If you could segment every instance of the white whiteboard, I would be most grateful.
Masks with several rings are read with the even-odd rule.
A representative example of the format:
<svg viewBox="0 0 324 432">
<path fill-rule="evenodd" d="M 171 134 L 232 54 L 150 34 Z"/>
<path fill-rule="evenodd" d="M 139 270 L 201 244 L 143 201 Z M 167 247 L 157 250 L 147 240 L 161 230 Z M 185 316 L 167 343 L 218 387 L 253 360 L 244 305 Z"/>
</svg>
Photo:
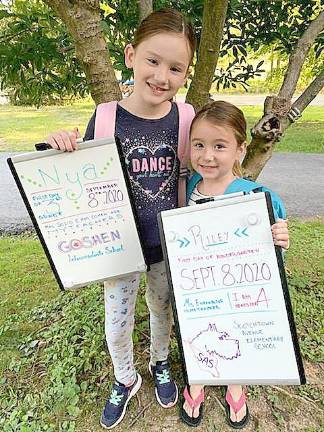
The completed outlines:
<svg viewBox="0 0 324 432">
<path fill-rule="evenodd" d="M 115 140 L 110 138 L 85 142 L 79 145 L 80 149 L 71 153 L 58 151 L 53 149 L 16 156 L 7 160 L 41 241 L 54 273 L 61 288 L 65 289 L 83 286 L 96 281 L 131 273 L 144 271 L 146 267 L 128 190 Z"/>
<path fill-rule="evenodd" d="M 173 294 L 173 307 L 186 378 L 188 384 L 222 385 L 227 384 L 298 384 L 306 382 L 302 365 L 280 250 L 274 247 L 270 226 L 269 211 L 272 212 L 270 195 L 263 193 L 255 193 L 243 196 L 227 195 L 213 202 L 162 212 L 159 221 L 165 260 L 167 264 L 169 281 Z"/>
</svg>

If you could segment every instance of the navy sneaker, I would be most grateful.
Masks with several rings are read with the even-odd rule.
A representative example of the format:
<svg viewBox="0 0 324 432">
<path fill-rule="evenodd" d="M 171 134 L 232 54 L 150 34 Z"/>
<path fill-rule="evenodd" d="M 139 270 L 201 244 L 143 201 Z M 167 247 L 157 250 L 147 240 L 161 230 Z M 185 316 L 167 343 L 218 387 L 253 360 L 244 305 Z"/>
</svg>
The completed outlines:
<svg viewBox="0 0 324 432">
<path fill-rule="evenodd" d="M 107 429 L 110 429 L 116 426 L 121 422 L 124 417 L 128 403 L 130 400 L 137 392 L 140 388 L 142 383 L 142 378 L 137 372 L 137 376 L 135 382 L 131 386 L 127 387 L 116 380 L 114 384 L 109 398 L 107 401 L 101 417 L 100 422 L 101 426 Z"/>
<path fill-rule="evenodd" d="M 158 361 L 154 367 L 150 362 L 149 365 L 149 370 L 154 379 L 156 399 L 162 407 L 167 408 L 173 407 L 177 403 L 178 397 L 178 390 L 177 386 L 173 380 L 171 374 L 169 366 L 167 360 L 163 361 Z"/>
</svg>

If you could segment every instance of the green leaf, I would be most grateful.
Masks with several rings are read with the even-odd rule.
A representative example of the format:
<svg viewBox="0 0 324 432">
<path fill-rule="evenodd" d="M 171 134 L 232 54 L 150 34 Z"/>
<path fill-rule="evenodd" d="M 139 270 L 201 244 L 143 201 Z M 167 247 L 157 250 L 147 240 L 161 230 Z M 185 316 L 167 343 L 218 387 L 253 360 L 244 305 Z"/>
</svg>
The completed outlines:
<svg viewBox="0 0 324 432">
<path fill-rule="evenodd" d="M 74 417 L 77 417 L 80 413 L 81 410 L 76 406 L 72 405 L 69 405 L 67 408 L 67 410 L 68 414 Z"/>
</svg>

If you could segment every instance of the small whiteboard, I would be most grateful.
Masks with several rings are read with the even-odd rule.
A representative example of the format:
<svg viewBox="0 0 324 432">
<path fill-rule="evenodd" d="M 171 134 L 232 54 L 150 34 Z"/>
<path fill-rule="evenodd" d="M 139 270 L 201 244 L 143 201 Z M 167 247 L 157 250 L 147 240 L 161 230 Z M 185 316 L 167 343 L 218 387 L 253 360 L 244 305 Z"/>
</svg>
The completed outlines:
<svg viewBox="0 0 324 432">
<path fill-rule="evenodd" d="M 123 164 L 115 140 L 110 138 L 85 142 L 79 145 L 79 150 L 69 153 L 52 149 L 20 155 L 7 159 L 10 168 L 52 268 L 60 288 L 66 289 L 84 286 L 90 283 L 135 272 L 145 271 L 146 266 L 134 216 L 127 173 Z"/>
<path fill-rule="evenodd" d="M 179 344 L 187 383 L 211 385 L 242 384 L 298 384 L 306 382 L 298 344 L 280 248 L 274 246 L 270 227 L 274 220 L 270 195 L 266 193 L 255 193 L 242 196 L 236 194 L 223 196 L 212 202 L 161 212 L 159 222 L 164 257 L 173 298 L 173 307 Z"/>
</svg>

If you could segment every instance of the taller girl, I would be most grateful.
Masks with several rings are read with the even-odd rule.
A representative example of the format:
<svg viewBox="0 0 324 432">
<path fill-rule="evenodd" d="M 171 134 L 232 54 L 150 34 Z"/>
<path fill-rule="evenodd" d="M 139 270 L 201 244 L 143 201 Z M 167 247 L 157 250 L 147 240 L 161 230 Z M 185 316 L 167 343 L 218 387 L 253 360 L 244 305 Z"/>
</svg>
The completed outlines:
<svg viewBox="0 0 324 432">
<path fill-rule="evenodd" d="M 178 183 L 180 166 L 177 153 L 179 122 L 179 114 L 177 105 L 171 101 L 179 89 L 185 82 L 195 49 L 194 32 L 178 11 L 165 9 L 151 13 L 140 25 L 131 44 L 125 47 L 125 58 L 126 66 L 133 69 L 134 77 L 134 92 L 128 97 L 117 104 L 115 134 L 119 137 L 127 165 L 139 219 L 139 225 L 150 270 L 147 274 L 147 285 L 146 298 L 150 313 L 151 340 L 149 369 L 154 380 L 156 397 L 161 406 L 167 408 L 175 405 L 178 397 L 178 389 L 171 376 L 167 359 L 172 317 L 169 290 L 165 272 L 157 224 L 157 212 L 178 206 Z M 106 428 L 113 428 L 123 419 L 128 402 L 140 388 L 142 380 L 134 366 L 132 337 L 136 296 L 139 285 L 140 274 L 134 274 L 127 277 L 108 281 L 104 283 L 105 299 L 105 330 L 108 347 L 114 367 L 115 381 L 101 417 L 101 425 Z M 60 131 L 48 137 L 48 143 L 54 148 L 71 151 L 77 148 L 76 139 L 79 135 L 76 128 L 73 132 Z M 84 139 L 93 139 L 96 135 L 96 111 L 89 122 Z"/>
</svg>

